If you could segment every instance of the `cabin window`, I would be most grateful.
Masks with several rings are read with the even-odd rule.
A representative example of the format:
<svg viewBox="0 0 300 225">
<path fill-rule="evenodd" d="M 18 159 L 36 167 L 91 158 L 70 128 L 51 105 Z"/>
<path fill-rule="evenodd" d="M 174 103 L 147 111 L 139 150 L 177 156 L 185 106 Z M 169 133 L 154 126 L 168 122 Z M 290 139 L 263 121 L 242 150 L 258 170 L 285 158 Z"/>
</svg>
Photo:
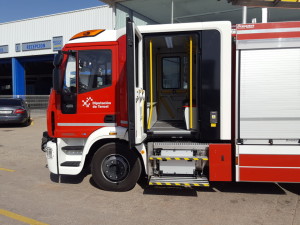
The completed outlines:
<svg viewBox="0 0 300 225">
<path fill-rule="evenodd" d="M 112 54 L 111 50 L 85 50 L 83 51 L 79 51 L 78 57 L 79 75 L 79 93 L 83 93 L 99 89 L 110 86 L 112 83 Z"/>
</svg>

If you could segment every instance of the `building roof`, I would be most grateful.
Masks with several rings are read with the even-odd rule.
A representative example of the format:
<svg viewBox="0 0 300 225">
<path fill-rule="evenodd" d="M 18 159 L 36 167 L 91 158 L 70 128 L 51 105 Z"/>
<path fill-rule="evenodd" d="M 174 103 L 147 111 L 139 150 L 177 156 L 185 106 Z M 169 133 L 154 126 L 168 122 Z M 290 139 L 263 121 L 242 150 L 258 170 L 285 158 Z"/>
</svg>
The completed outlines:
<svg viewBox="0 0 300 225">
<path fill-rule="evenodd" d="M 271 22 L 300 20 L 300 9 L 290 9 L 274 8 L 279 6 L 282 7 L 286 6 L 295 8 L 299 7 L 300 3 L 296 0 L 267 0 L 263 1 L 255 0 L 209 0 L 211 1 L 203 0 L 173 0 L 173 19 L 174 23 L 179 22 L 197 22 L 206 21 L 229 20 L 234 24 L 238 23 L 242 23 L 242 5 L 248 5 L 248 11 L 247 22 L 251 22 L 253 18 L 256 18 L 257 22 L 261 22 L 261 8 L 252 6 L 263 6 L 274 7 L 269 10 L 269 21 Z M 172 0 L 100 0 L 103 2 L 110 5 L 114 5 L 116 3 L 131 9 L 159 23 L 171 23 L 172 13 Z"/>
</svg>

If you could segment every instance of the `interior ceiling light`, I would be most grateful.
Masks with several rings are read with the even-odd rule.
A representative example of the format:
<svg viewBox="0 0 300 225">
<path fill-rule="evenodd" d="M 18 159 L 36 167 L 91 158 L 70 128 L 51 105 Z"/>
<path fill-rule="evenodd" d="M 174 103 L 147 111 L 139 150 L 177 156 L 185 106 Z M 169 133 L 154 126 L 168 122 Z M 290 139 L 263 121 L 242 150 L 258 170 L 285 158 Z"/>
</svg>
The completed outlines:
<svg viewBox="0 0 300 225">
<path fill-rule="evenodd" d="M 234 5 L 248 6 L 259 7 L 271 7 L 290 8 L 300 8 L 300 0 L 228 0 L 228 2 L 233 4 Z"/>
<path fill-rule="evenodd" d="M 173 48 L 173 41 L 171 36 L 167 37 L 165 37 L 165 41 L 167 46 L 167 48 Z"/>
</svg>

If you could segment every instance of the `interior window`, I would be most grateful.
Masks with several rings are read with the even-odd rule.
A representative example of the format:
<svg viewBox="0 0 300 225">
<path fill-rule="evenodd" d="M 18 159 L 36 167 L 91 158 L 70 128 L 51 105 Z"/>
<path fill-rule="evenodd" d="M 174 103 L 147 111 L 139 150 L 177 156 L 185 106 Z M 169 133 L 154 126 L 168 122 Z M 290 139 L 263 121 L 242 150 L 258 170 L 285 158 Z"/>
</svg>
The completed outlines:
<svg viewBox="0 0 300 225">
<path fill-rule="evenodd" d="M 162 87 L 165 89 L 180 89 L 181 85 L 181 62 L 180 57 L 165 57 L 163 58 L 162 59 L 162 71 L 163 69 L 162 78 Z"/>
<path fill-rule="evenodd" d="M 112 62 L 112 55 L 111 50 L 87 50 L 85 51 L 79 51 L 78 57 L 79 67 L 79 93 L 84 93 L 90 91 L 95 90 L 109 86 L 112 84 L 112 68 L 111 70 Z"/>
</svg>

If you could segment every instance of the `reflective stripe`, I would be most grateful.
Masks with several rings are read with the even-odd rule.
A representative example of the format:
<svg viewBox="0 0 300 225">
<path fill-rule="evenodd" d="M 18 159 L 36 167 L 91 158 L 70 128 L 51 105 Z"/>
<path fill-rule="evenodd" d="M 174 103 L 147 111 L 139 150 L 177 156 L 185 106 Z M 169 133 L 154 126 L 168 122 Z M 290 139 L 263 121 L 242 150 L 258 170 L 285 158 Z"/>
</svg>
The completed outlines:
<svg viewBox="0 0 300 225">
<path fill-rule="evenodd" d="M 57 126 L 96 126 L 111 127 L 115 127 L 116 125 L 116 123 L 57 123 Z"/>
<path fill-rule="evenodd" d="M 300 28 L 279 28 L 275 29 L 263 29 L 247 30 L 237 30 L 237 34 L 246 34 L 263 33 L 271 33 L 288 32 L 296 32 L 300 31 Z"/>
<path fill-rule="evenodd" d="M 263 166 L 239 166 L 239 168 L 262 168 L 266 169 L 264 168 L 274 169 L 278 168 L 283 169 L 300 169 L 300 167 L 277 167 Z"/>
</svg>

